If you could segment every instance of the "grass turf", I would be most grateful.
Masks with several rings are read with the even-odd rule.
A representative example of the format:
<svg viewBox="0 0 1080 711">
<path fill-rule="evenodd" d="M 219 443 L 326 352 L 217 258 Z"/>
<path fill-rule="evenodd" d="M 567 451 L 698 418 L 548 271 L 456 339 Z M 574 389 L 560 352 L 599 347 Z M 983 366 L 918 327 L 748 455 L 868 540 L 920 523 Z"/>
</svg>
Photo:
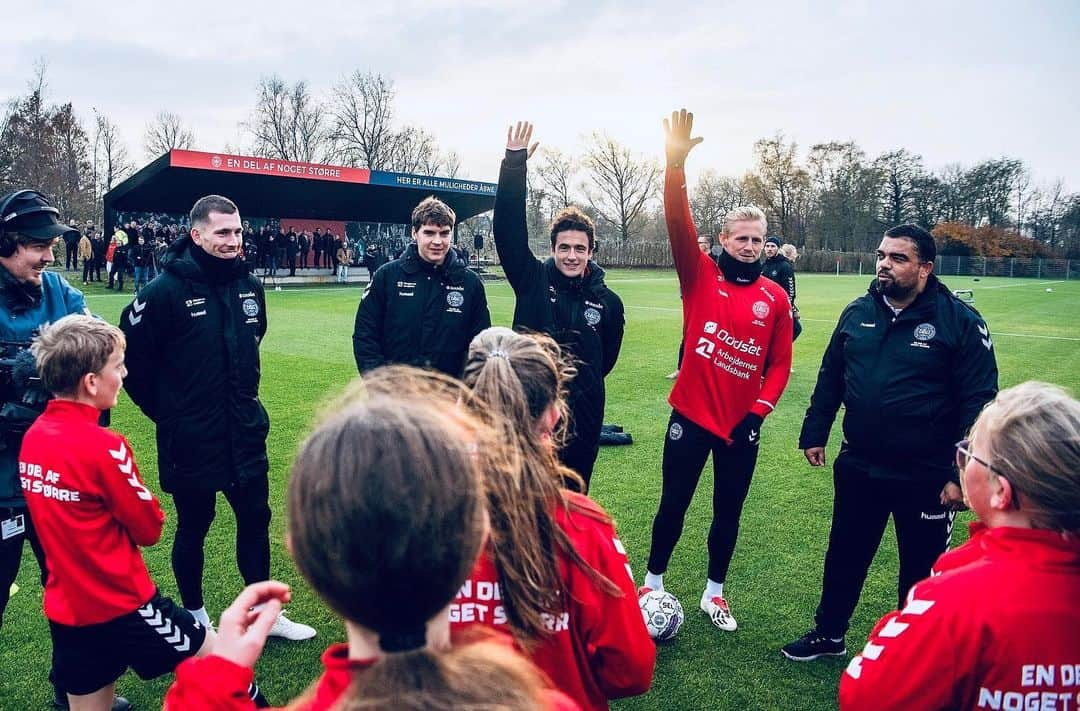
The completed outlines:
<svg viewBox="0 0 1080 711">
<path fill-rule="evenodd" d="M 740 625 L 735 634 L 718 632 L 696 608 L 705 577 L 705 537 L 710 518 L 711 466 L 707 466 L 665 580 L 680 598 L 689 614 L 678 638 L 660 649 L 653 688 L 646 696 L 613 703 L 616 709 L 828 708 L 835 705 L 835 688 L 846 659 L 797 664 L 784 660 L 777 649 L 809 628 L 817 599 L 831 510 L 830 470 L 811 470 L 795 445 L 820 358 L 841 309 L 867 287 L 868 276 L 799 275 L 799 300 L 805 331 L 795 347 L 794 374 L 778 409 L 766 422 L 755 478 L 743 515 L 741 533 L 725 591 Z M 280 704 L 300 693 L 319 673 L 319 655 L 327 644 L 343 639 L 343 627 L 302 581 L 284 550 L 284 494 L 288 466 L 316 408 L 355 375 L 350 336 L 359 291 L 358 287 L 268 291 L 269 332 L 263 346 L 262 397 L 271 417 L 272 574 L 295 588 L 289 616 L 318 628 L 316 640 L 298 643 L 270 640 L 256 674 L 269 699 Z M 672 271 L 610 271 L 609 282 L 627 304 L 627 334 L 619 364 L 608 380 L 607 422 L 620 423 L 634 436 L 634 446 L 602 450 L 593 482 L 593 496 L 615 517 L 639 582 L 643 574 L 651 524 L 660 489 L 660 456 L 669 409 L 666 399 L 671 383 L 662 377 L 674 368 L 681 318 L 677 286 Z M 971 288 L 994 335 L 1002 388 L 1035 377 L 1080 391 L 1080 282 L 955 278 L 945 279 L 951 288 Z M 49 641 L 36 565 L 27 547 L 17 582 L 22 590 L 11 599 L 0 635 L 0 709 L 43 708 L 48 702 Z M 212 616 L 219 614 L 242 587 L 234 559 L 234 524 L 227 504 L 219 497 L 219 514 L 206 545 L 206 600 Z M 847 640 L 851 654 L 860 648 L 871 625 L 895 602 L 896 546 L 890 527 L 870 573 Z M 145 479 L 158 492 L 153 425 L 123 395 L 112 424 L 130 439 Z M 165 595 L 177 594 L 168 558 L 176 523 L 169 496 L 162 498 L 168 517 L 161 544 L 144 551 L 150 571 Z M 171 676 L 145 683 L 130 673 L 119 680 L 117 689 L 143 709 L 159 708 Z M 130 298 L 91 284 L 86 290 L 91 310 L 114 322 Z M 494 323 L 509 324 L 514 299 L 506 283 L 487 286 Z M 953 543 L 966 539 L 965 526 L 958 526 Z M 836 452 L 836 427 L 829 455 Z"/>
</svg>

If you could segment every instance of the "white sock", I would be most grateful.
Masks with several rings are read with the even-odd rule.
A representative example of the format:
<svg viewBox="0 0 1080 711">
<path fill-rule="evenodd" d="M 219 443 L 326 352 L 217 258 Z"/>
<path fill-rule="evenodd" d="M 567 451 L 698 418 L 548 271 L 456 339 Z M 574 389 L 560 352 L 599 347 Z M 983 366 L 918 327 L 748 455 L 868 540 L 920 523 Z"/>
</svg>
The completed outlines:
<svg viewBox="0 0 1080 711">
<path fill-rule="evenodd" d="M 647 587 L 655 591 L 664 591 L 663 578 L 662 574 L 657 574 L 647 571 L 644 582 L 645 587 Z"/>
<path fill-rule="evenodd" d="M 707 578 L 707 582 L 705 590 L 703 594 L 703 599 L 710 600 L 714 597 L 723 597 L 723 583 L 719 583 Z"/>
<path fill-rule="evenodd" d="M 204 606 L 196 610 L 188 610 L 199 623 L 205 627 L 211 627 L 211 622 L 208 613 Z"/>
</svg>

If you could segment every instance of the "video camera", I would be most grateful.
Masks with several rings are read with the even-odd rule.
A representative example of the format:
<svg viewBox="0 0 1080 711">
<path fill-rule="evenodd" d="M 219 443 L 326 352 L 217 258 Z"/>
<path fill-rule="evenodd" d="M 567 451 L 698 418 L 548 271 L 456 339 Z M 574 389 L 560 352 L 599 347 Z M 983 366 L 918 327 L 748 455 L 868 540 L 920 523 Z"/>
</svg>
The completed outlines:
<svg viewBox="0 0 1080 711">
<path fill-rule="evenodd" d="M 30 341 L 0 341 L 0 407 L 0 450 L 12 448 L 17 450 L 26 431 L 44 410 L 49 397 L 37 372 L 34 358 L 30 350 Z"/>
</svg>

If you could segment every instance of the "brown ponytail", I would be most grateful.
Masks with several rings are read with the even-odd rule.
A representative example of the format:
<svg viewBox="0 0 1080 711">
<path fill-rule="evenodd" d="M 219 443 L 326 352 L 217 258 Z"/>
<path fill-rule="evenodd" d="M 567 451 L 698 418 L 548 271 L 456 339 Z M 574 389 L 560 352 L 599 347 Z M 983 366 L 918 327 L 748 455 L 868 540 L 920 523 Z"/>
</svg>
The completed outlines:
<svg viewBox="0 0 1080 711">
<path fill-rule="evenodd" d="M 564 481 L 581 478 L 558 462 L 552 447 L 543 442 L 538 428 L 542 417 L 552 405 L 565 414 L 563 395 L 566 382 L 575 372 L 562 362 L 559 346 L 549 337 L 537 334 L 522 335 L 504 327 L 492 327 L 480 333 L 471 344 L 462 380 L 471 387 L 479 408 L 489 412 L 504 442 L 515 444 L 506 469 L 482 469 L 491 525 L 490 540 L 508 621 L 519 644 L 526 648 L 550 633 L 544 619 L 565 611 L 565 592 L 559 570 L 558 551 L 589 575 L 597 585 L 614 597 L 622 594 L 616 585 L 585 562 L 555 519 L 554 506 L 566 506 L 562 490 Z M 558 442 L 560 430 L 553 434 Z"/>
</svg>

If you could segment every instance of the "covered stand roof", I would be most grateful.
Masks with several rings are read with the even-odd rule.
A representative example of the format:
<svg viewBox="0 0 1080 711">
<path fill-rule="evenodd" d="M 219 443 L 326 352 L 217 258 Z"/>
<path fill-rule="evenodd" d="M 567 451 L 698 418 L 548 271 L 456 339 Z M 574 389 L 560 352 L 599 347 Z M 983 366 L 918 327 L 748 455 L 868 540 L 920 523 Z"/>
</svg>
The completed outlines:
<svg viewBox="0 0 1080 711">
<path fill-rule="evenodd" d="M 436 195 L 454 209 L 459 221 L 493 209 L 496 184 L 458 179 L 404 174 L 364 169 L 174 149 L 155 160 L 104 195 L 106 229 L 112 230 L 118 212 L 150 212 L 187 213 L 197 199 L 208 194 L 221 194 L 236 202 L 242 216 L 306 218 L 333 220 L 407 224 L 414 206 L 427 195 Z"/>
</svg>

